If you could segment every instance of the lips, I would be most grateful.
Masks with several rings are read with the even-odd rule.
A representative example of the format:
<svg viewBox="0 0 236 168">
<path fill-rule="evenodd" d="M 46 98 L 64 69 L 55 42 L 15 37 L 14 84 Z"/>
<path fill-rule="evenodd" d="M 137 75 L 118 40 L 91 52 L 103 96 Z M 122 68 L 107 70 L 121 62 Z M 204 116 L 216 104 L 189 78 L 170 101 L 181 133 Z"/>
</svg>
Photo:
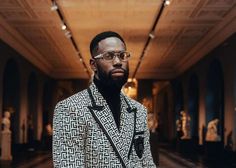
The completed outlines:
<svg viewBox="0 0 236 168">
<path fill-rule="evenodd" d="M 125 73 L 124 70 L 120 69 L 114 69 L 116 70 L 112 70 L 112 74 L 119 73 Z"/>
<path fill-rule="evenodd" d="M 125 73 L 126 72 L 122 69 L 115 69 L 111 71 L 111 75 L 114 77 L 123 77 Z"/>
</svg>

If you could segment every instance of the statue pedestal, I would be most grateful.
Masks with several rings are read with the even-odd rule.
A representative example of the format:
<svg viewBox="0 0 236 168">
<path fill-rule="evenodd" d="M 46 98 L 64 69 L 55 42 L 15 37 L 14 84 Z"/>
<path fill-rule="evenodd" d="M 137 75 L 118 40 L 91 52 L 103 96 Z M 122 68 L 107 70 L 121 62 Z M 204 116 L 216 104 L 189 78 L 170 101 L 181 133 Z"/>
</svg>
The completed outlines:
<svg viewBox="0 0 236 168">
<path fill-rule="evenodd" d="M 0 159 L 3 160 L 12 160 L 11 149 L 11 132 L 9 131 L 2 131 L 1 136 L 2 137 L 1 144 L 1 157 Z"/>
<path fill-rule="evenodd" d="M 205 156 L 207 160 L 216 160 L 220 159 L 220 158 L 223 153 L 223 146 L 222 142 L 218 142 L 206 141 L 205 146 L 205 155 L 207 156 Z"/>
<path fill-rule="evenodd" d="M 193 143 L 191 139 L 181 139 L 179 142 L 179 151 L 182 153 L 192 153 L 193 151 Z"/>
</svg>

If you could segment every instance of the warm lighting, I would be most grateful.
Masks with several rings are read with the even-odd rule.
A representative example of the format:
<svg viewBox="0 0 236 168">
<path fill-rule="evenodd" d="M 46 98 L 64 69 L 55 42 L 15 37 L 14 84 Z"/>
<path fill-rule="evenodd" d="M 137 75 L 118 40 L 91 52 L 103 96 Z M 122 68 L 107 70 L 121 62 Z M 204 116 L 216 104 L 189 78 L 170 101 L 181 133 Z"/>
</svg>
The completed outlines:
<svg viewBox="0 0 236 168">
<path fill-rule="evenodd" d="M 70 31 L 67 30 L 65 31 L 65 35 L 67 38 L 71 38 L 71 36 L 72 36 Z"/>
<path fill-rule="evenodd" d="M 137 74 L 138 70 L 140 67 L 142 60 L 144 57 L 146 53 L 149 48 L 150 45 L 149 45 L 153 38 L 154 40 L 155 36 L 155 32 L 154 34 L 157 25 L 160 20 L 161 17 L 164 10 L 165 6 L 170 5 L 170 0 L 164 0 L 163 2 L 162 0 L 161 6 L 159 12 L 158 12 L 153 25 L 152 26 L 152 27 L 148 35 L 148 37 L 144 47 L 141 54 L 139 58 L 139 60 L 132 76 L 132 78 L 135 78 L 136 74 Z"/>
<path fill-rule="evenodd" d="M 67 26 L 64 24 L 62 24 L 61 27 L 62 30 L 66 30 Z"/>
<path fill-rule="evenodd" d="M 137 99 L 137 91 L 138 83 L 136 79 L 129 78 L 128 81 L 124 86 L 122 90 L 124 93 L 125 94 L 130 97 L 134 99 Z"/>
<path fill-rule="evenodd" d="M 166 0 L 165 3 L 166 6 L 170 5 L 170 0 Z"/>
<path fill-rule="evenodd" d="M 54 1 L 51 7 L 51 11 L 55 11 L 59 8 L 58 7 Z"/>
<path fill-rule="evenodd" d="M 150 34 L 149 32 L 149 37 L 152 39 L 156 38 L 155 37 L 154 33 L 152 31 Z"/>
<path fill-rule="evenodd" d="M 58 15 L 59 19 L 60 17 L 61 23 L 60 21 L 61 25 L 61 29 L 63 30 L 64 34 L 71 42 L 74 47 L 79 58 L 79 61 L 83 64 L 84 68 L 84 72 L 86 72 L 90 77 L 90 73 L 88 68 L 84 61 L 83 57 L 82 57 L 80 52 L 79 51 L 78 47 L 73 37 L 70 27 L 69 28 L 65 21 L 63 14 L 60 10 L 60 6 L 57 4 L 55 0 L 52 0 L 52 2 L 51 11 L 55 11 Z"/>
</svg>

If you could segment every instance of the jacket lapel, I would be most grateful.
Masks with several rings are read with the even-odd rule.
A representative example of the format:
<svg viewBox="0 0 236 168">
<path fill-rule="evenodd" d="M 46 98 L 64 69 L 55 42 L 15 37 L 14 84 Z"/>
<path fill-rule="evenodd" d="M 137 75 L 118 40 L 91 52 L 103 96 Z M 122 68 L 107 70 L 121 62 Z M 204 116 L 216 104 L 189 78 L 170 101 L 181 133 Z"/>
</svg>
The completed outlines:
<svg viewBox="0 0 236 168">
<path fill-rule="evenodd" d="M 88 107 L 91 113 L 98 124 L 105 134 L 111 144 L 111 145 L 119 158 L 124 168 L 128 163 L 128 156 L 131 148 L 134 135 L 135 127 L 135 113 L 136 113 L 128 103 L 129 103 L 123 94 L 121 94 L 121 108 L 120 133 L 116 125 L 114 118 L 110 109 L 104 98 L 102 96 L 98 91 L 94 83 L 92 83 L 89 88 L 88 91 L 92 104 L 93 105 Z"/>
<path fill-rule="evenodd" d="M 121 109 L 122 109 L 121 113 L 120 134 L 120 138 L 122 146 L 122 151 L 123 155 L 128 157 L 129 154 L 131 149 L 134 135 L 135 131 L 135 124 L 136 126 L 135 118 L 136 112 L 135 108 L 132 107 L 130 102 L 129 102 L 127 97 L 125 97 L 122 93 L 121 96 Z"/>
<path fill-rule="evenodd" d="M 88 91 L 92 104 L 93 105 L 88 107 L 96 122 L 97 122 L 109 141 L 112 147 L 116 153 L 123 167 L 126 167 L 127 163 L 127 159 L 125 159 L 121 152 L 122 146 L 122 144 L 120 144 L 120 137 L 118 129 L 116 126 L 114 118 L 110 109 L 104 98 L 102 96 L 98 91 L 94 83 L 92 83 L 89 88 Z"/>
<path fill-rule="evenodd" d="M 90 108 L 93 112 L 97 119 L 103 126 L 109 134 L 110 135 L 114 136 L 114 137 L 118 136 L 119 132 L 115 122 L 114 118 L 110 109 L 106 101 L 97 89 L 94 83 L 90 87 L 91 92 L 90 97 L 90 99 L 94 99 L 94 103 L 92 100 L 92 105 Z"/>
</svg>

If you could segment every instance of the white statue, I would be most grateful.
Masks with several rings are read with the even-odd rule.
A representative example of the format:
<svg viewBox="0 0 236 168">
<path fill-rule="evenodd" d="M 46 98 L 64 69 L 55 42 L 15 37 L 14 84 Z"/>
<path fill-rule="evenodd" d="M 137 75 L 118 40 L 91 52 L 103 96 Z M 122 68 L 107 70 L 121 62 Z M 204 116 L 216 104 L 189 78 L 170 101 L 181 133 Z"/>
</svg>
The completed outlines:
<svg viewBox="0 0 236 168">
<path fill-rule="evenodd" d="M 4 116 L 2 121 L 3 129 L 1 133 L 1 155 L 0 159 L 3 160 L 12 160 L 11 149 L 11 138 L 10 123 L 11 125 L 10 118 L 10 113 L 9 111 L 5 111 L 4 114 Z"/>
<path fill-rule="evenodd" d="M 157 120 L 154 114 L 155 113 L 148 113 L 147 116 L 147 121 L 148 127 L 150 131 L 150 132 L 155 133 L 156 131 L 156 129 L 158 125 Z"/>
<path fill-rule="evenodd" d="M 49 123 L 45 126 L 46 130 L 48 136 L 52 136 L 53 132 L 52 127 L 50 123 Z"/>
<path fill-rule="evenodd" d="M 182 135 L 181 139 L 189 139 L 191 138 L 190 133 L 190 123 L 191 119 L 190 117 L 186 112 L 182 111 L 180 112 L 181 116 L 182 127 L 183 137 Z"/>
<path fill-rule="evenodd" d="M 10 112 L 9 111 L 5 111 L 4 114 L 3 121 L 2 119 L 3 128 L 3 132 L 11 132 L 10 129 L 11 122 L 10 121 Z"/>
<path fill-rule="evenodd" d="M 208 123 L 206 137 L 206 141 L 209 141 L 216 142 L 221 140 L 220 136 L 218 134 L 217 130 L 217 126 L 219 122 L 219 119 L 215 119 L 213 120 Z"/>
</svg>

